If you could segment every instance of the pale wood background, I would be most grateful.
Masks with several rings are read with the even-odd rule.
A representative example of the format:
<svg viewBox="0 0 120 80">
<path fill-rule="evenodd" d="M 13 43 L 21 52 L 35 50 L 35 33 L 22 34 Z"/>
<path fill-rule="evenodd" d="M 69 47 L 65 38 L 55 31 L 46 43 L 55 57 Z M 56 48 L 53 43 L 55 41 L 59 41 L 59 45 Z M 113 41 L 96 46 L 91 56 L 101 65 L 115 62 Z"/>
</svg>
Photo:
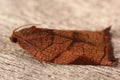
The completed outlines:
<svg viewBox="0 0 120 80">
<path fill-rule="evenodd" d="M 120 59 L 120 7 L 120 0 L 0 0 L 0 80 L 89 80 L 120 80 L 120 62 L 118 66 L 113 67 L 93 66 L 84 66 L 80 65 L 74 66 L 47 64 L 46 63 L 37 61 L 27 54 L 26 55 L 27 52 L 25 51 L 17 45 L 10 42 L 9 37 L 13 30 L 19 26 L 26 24 L 36 23 L 38 24 L 44 22 L 50 23 L 50 25 L 46 24 L 48 28 L 70 29 L 77 29 L 96 30 L 100 30 L 110 25 L 112 25 L 113 26 L 111 31 L 113 39 L 112 40 L 113 43 L 115 56 Z M 51 27 L 51 23 L 56 25 L 58 26 L 53 26 Z"/>
</svg>

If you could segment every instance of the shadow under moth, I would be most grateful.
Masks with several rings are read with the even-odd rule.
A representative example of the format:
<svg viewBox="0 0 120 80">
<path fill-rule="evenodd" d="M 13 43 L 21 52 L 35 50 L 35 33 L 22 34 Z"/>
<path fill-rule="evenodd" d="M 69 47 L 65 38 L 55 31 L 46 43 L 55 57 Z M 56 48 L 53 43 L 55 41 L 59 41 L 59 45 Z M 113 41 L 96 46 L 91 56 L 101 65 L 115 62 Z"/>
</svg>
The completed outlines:
<svg viewBox="0 0 120 80">
<path fill-rule="evenodd" d="M 100 31 L 74 30 L 58 30 L 54 29 L 38 28 L 36 26 L 32 26 L 28 28 L 24 28 L 18 31 L 14 30 L 12 35 L 10 38 L 10 40 L 14 43 L 18 43 L 21 47 L 29 52 L 32 56 L 38 60 L 48 62 L 59 64 L 66 64 L 85 65 L 99 65 L 108 66 L 115 65 L 117 64 L 117 60 L 114 56 L 113 53 L 113 49 L 111 41 L 111 36 L 110 32 L 109 32 L 111 28 L 109 27 L 105 29 Z"/>
</svg>

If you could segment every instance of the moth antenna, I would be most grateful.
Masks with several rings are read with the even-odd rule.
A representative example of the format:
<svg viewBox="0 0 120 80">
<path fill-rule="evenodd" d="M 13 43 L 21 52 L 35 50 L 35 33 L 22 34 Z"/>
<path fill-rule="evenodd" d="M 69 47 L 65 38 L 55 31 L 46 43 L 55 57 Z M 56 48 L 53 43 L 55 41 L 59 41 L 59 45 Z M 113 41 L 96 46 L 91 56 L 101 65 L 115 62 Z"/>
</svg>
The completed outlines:
<svg viewBox="0 0 120 80">
<path fill-rule="evenodd" d="M 15 32 L 19 29 L 25 26 L 31 25 L 29 24 L 25 25 L 24 25 L 17 27 L 19 28 L 14 29 L 13 32 Z"/>
<path fill-rule="evenodd" d="M 30 26 L 32 27 L 33 26 L 45 24 L 48 22 L 44 22 L 40 24 L 28 24 L 20 26 L 17 28 L 13 30 L 13 33 L 21 29 L 22 28 L 24 28 Z"/>
</svg>

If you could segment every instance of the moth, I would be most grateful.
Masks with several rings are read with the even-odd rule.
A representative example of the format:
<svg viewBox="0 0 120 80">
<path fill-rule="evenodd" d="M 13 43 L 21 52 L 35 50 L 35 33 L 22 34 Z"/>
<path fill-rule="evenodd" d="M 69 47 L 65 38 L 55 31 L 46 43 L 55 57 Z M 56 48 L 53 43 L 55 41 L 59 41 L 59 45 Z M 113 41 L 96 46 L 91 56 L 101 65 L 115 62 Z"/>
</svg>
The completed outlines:
<svg viewBox="0 0 120 80">
<path fill-rule="evenodd" d="M 96 65 L 109 66 L 116 65 L 117 63 L 117 59 L 114 57 L 112 44 L 111 41 L 111 36 L 110 31 L 111 27 L 109 27 L 103 30 L 97 31 L 78 30 L 59 30 L 55 29 L 39 28 L 38 29 L 36 25 L 35 27 L 34 25 L 27 28 L 25 28 L 18 30 L 14 30 L 10 38 L 10 39 L 13 43 L 17 43 L 24 49 L 32 56 L 38 60 L 52 63 L 59 64 L 66 64 L 85 65 Z"/>
</svg>

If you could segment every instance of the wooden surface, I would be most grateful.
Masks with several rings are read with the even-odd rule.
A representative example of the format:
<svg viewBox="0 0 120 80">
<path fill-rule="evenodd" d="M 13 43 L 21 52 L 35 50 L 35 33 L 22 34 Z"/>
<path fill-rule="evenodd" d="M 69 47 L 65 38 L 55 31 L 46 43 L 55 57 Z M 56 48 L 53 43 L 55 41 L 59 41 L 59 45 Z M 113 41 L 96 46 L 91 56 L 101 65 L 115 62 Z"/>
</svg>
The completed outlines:
<svg viewBox="0 0 120 80">
<path fill-rule="evenodd" d="M 43 26 L 41 24 L 41 27 L 53 28 L 66 29 L 75 29 L 96 30 L 100 30 L 110 25 L 112 25 L 112 30 L 111 30 L 115 56 L 120 59 L 120 10 L 119 12 L 120 6 L 120 0 L 69 0 L 0 0 L 0 80 L 89 80 L 119 80 L 120 78 L 120 61 L 118 65 L 118 66 L 109 67 L 99 66 L 92 66 L 72 65 L 55 65 L 37 61 L 27 54 L 27 52 L 25 51 L 17 45 L 10 42 L 9 37 L 13 30 L 19 26 L 26 24 L 30 24 L 35 23 L 37 24 L 45 22 L 47 23 Z"/>
</svg>

